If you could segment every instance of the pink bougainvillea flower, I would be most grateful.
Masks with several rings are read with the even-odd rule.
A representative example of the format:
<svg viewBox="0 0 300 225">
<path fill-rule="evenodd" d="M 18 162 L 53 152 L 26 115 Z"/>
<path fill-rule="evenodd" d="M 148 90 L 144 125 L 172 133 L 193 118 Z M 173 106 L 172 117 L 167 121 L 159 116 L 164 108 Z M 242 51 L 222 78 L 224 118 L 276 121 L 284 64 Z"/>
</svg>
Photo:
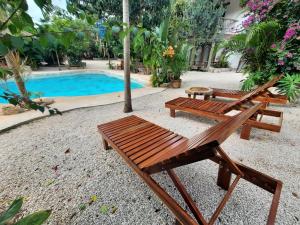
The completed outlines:
<svg viewBox="0 0 300 225">
<path fill-rule="evenodd" d="M 243 21 L 242 24 L 244 28 L 248 28 L 254 21 L 255 18 L 252 14 L 251 16 L 249 16 L 246 18 L 247 19 Z"/>
<path fill-rule="evenodd" d="M 282 60 L 278 60 L 278 65 L 282 66 L 285 65 L 284 61 Z"/>
<path fill-rule="evenodd" d="M 293 54 L 289 52 L 286 54 L 287 59 L 288 58 L 292 58 L 293 56 Z"/>
<path fill-rule="evenodd" d="M 272 50 L 273 49 L 277 48 L 276 44 L 274 42 L 271 46 Z"/>
<path fill-rule="evenodd" d="M 285 41 L 291 39 L 295 34 L 296 36 L 296 30 L 292 28 L 288 28 L 286 32 L 285 31 L 284 39 Z"/>
</svg>

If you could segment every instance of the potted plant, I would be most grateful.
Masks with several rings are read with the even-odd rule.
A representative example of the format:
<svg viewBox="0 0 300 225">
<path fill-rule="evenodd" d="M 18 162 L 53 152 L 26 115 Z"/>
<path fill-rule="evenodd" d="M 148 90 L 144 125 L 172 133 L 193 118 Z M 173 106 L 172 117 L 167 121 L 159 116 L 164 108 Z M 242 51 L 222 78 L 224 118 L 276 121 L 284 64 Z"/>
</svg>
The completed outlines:
<svg viewBox="0 0 300 225">
<path fill-rule="evenodd" d="M 180 44 L 182 45 L 177 46 L 176 45 L 174 49 L 171 45 L 164 51 L 163 55 L 165 59 L 167 67 L 167 77 L 169 81 L 172 88 L 180 88 L 181 86 L 182 81 L 180 77 L 188 68 L 188 63 L 187 54 L 189 49 L 189 45 L 185 44 Z"/>
</svg>

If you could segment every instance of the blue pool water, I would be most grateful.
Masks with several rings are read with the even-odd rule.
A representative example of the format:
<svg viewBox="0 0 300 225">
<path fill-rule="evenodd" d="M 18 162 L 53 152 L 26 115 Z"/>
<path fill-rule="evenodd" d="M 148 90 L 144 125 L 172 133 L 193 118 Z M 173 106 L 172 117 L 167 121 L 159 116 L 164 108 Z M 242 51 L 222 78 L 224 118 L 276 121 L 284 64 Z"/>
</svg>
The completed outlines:
<svg viewBox="0 0 300 225">
<path fill-rule="evenodd" d="M 72 74 L 51 74 L 44 76 L 39 76 L 32 78 L 28 78 L 25 83 L 27 90 L 34 93 L 38 92 L 42 93 L 42 97 L 51 97 L 74 96 L 82 96 L 103 94 L 122 91 L 124 90 L 124 80 L 111 76 L 100 73 L 74 73 Z M 0 81 L 0 95 L 7 88 L 12 91 L 18 93 L 17 87 L 13 81 L 8 81 L 4 83 Z M 143 87 L 143 85 L 134 81 L 131 81 L 131 88 L 134 89 Z M 4 99 L 0 98 L 0 102 L 5 103 Z"/>
</svg>

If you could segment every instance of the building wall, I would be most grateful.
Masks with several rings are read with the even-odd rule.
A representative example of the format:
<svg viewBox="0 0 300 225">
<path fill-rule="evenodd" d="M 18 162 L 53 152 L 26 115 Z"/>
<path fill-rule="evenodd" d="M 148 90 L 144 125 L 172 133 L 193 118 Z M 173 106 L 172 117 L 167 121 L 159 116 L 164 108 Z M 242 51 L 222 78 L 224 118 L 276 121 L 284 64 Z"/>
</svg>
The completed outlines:
<svg viewBox="0 0 300 225">
<path fill-rule="evenodd" d="M 225 38 L 229 38 L 235 34 L 242 29 L 242 23 L 245 18 L 245 16 L 246 12 L 241 8 L 239 4 L 239 0 L 230 0 L 230 4 L 227 6 L 227 10 L 225 16 L 225 22 L 227 18 L 228 19 L 234 20 L 237 21 L 233 24 L 231 29 L 227 29 L 226 33 L 225 34 Z M 228 58 L 229 66 L 232 68 L 237 68 L 238 66 L 241 55 L 239 54 L 233 54 Z"/>
<path fill-rule="evenodd" d="M 236 25 L 241 27 L 243 19 L 244 20 L 245 13 L 242 8 L 241 8 L 239 4 L 239 0 L 230 0 L 230 4 L 227 6 L 227 10 L 225 16 L 225 18 L 232 19 L 234 19 L 238 21 Z"/>
</svg>

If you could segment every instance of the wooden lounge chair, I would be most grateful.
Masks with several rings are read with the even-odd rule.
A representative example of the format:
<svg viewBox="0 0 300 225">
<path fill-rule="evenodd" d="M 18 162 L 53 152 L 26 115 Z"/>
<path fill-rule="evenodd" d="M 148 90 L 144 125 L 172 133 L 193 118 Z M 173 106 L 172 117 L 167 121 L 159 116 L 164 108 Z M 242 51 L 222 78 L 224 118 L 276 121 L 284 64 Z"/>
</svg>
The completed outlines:
<svg viewBox="0 0 300 225">
<path fill-rule="evenodd" d="M 267 222 L 267 225 L 274 225 L 282 186 L 281 182 L 241 164 L 233 161 L 224 151 L 220 146 L 230 135 L 258 110 L 261 105 L 256 105 L 228 119 L 189 139 L 135 116 L 131 116 L 97 126 L 102 137 L 104 148 L 108 150 L 110 146 L 116 150 L 123 158 L 128 165 L 133 169 L 171 211 L 175 215 L 177 224 L 186 225 L 212 225 L 217 219 L 240 179 L 244 179 L 273 194 L 274 194 Z M 206 221 L 189 194 L 175 173 L 172 169 L 199 161 L 209 159 L 219 164 L 219 168 L 217 184 L 227 192 L 209 221 Z M 150 175 L 156 173 L 166 170 L 193 215 L 193 217 L 177 203 Z M 231 184 L 231 173 L 236 174 L 236 177 Z M 203 182 L 206 178 L 202 178 Z"/>
<path fill-rule="evenodd" d="M 269 91 L 268 88 L 273 87 L 276 82 L 280 80 L 283 76 L 284 75 L 280 75 L 280 76 L 275 77 L 264 85 L 265 89 L 252 99 L 256 101 L 262 102 L 266 104 L 272 103 L 277 104 L 283 104 L 281 105 L 287 104 L 288 101 L 287 96 L 284 95 L 274 94 Z M 235 90 L 225 89 L 213 88 L 212 87 L 213 91 L 212 98 L 218 97 L 222 97 L 235 99 L 239 99 L 244 96 L 250 93 L 249 91 L 245 91 Z"/>
<path fill-rule="evenodd" d="M 219 121 L 223 121 L 230 117 L 230 112 L 237 110 L 244 110 L 249 107 L 246 105 L 253 105 L 253 100 L 262 93 L 263 93 L 268 86 L 276 83 L 276 80 L 272 80 L 243 96 L 237 100 L 228 103 L 224 102 L 209 100 L 204 100 L 181 97 L 174 99 L 165 103 L 165 107 L 170 109 L 170 116 L 174 118 L 176 114 L 176 110 L 190 113 L 198 116 L 202 116 L 208 118 Z M 244 139 L 249 140 L 252 127 L 255 128 L 267 130 L 275 132 L 280 132 L 282 124 L 283 118 L 283 113 L 279 111 L 271 110 L 266 108 L 267 104 L 263 103 L 260 108 L 243 126 L 241 134 L 241 138 Z M 268 123 L 261 121 L 264 116 L 274 117 L 278 119 L 278 124 Z"/>
</svg>

